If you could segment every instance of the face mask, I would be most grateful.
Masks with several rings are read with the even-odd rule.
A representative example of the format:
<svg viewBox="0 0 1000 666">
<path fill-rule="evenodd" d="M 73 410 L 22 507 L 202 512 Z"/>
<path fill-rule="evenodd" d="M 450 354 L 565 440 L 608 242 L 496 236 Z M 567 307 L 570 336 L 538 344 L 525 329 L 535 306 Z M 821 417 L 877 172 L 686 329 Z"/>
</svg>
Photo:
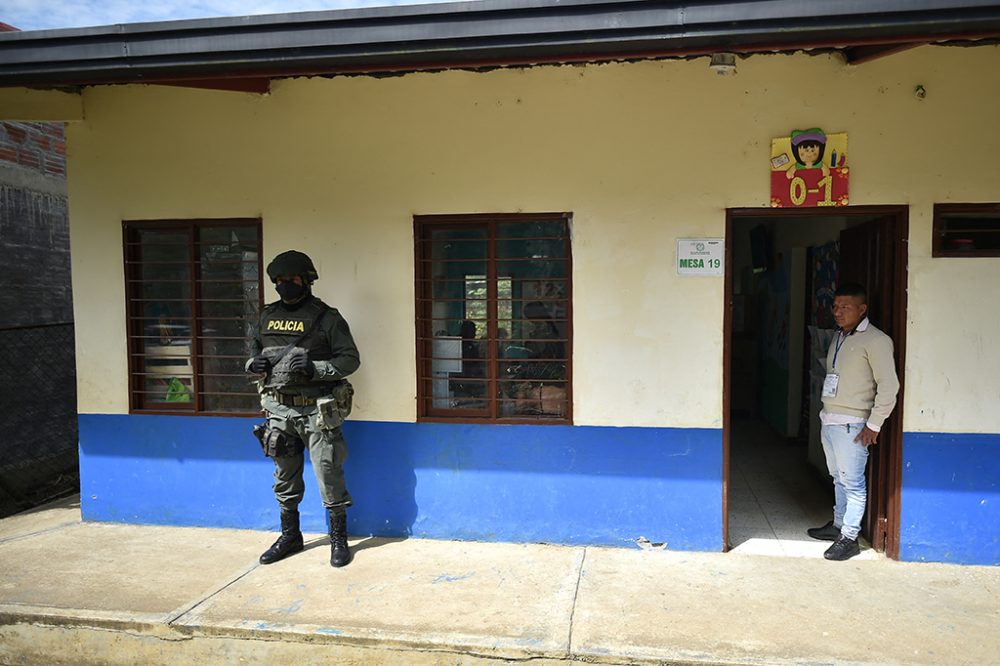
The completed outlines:
<svg viewBox="0 0 1000 666">
<path fill-rule="evenodd" d="M 294 301 L 301 297 L 306 292 L 306 286 L 292 282 L 280 282 L 276 284 L 276 290 L 283 301 L 289 302 Z"/>
</svg>

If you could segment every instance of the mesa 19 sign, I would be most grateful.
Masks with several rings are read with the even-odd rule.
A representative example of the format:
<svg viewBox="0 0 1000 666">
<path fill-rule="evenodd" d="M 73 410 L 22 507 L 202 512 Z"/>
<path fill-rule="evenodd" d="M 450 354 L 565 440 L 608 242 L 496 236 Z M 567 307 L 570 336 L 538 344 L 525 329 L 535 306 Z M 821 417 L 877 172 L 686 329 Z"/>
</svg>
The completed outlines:
<svg viewBox="0 0 1000 666">
<path fill-rule="evenodd" d="M 849 204 L 848 190 L 847 133 L 825 134 L 819 127 L 803 130 L 793 130 L 790 136 L 773 139 L 771 157 L 771 207 L 804 207 L 845 206 Z"/>
</svg>

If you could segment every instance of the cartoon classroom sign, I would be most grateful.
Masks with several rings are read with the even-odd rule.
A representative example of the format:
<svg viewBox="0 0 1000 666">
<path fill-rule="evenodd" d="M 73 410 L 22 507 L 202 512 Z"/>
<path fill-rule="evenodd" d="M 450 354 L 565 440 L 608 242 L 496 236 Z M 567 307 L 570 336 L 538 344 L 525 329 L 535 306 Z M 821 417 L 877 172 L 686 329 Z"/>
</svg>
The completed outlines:
<svg viewBox="0 0 1000 666">
<path fill-rule="evenodd" d="M 849 204 L 848 190 L 847 133 L 827 134 L 817 127 L 803 130 L 793 130 L 789 136 L 772 139 L 771 159 L 771 207 L 792 207 L 844 206 Z"/>
</svg>

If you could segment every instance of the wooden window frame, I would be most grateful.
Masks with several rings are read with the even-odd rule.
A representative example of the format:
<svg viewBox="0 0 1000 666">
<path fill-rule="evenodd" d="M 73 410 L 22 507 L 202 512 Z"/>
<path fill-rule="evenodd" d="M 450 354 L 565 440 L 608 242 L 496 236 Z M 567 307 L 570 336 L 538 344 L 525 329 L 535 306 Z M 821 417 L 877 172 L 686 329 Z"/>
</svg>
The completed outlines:
<svg viewBox="0 0 1000 666">
<path fill-rule="evenodd" d="M 573 377 L 572 214 L 567 212 L 550 213 L 519 213 L 414 215 L 415 285 L 416 390 L 418 422 L 497 424 L 573 425 Z M 485 227 L 487 247 L 487 309 L 488 313 L 486 355 L 488 373 L 487 396 L 496 396 L 498 390 L 496 369 L 500 360 L 494 343 L 497 339 L 497 263 L 503 260 L 496 257 L 497 223 L 553 221 L 557 220 L 566 222 L 565 293 L 566 309 L 565 360 L 566 368 L 565 391 L 565 415 L 561 417 L 546 417 L 502 416 L 498 414 L 499 400 L 495 397 L 487 398 L 487 408 L 480 413 L 470 414 L 471 410 L 453 409 L 433 409 L 429 406 L 434 397 L 427 392 L 427 383 L 433 376 L 431 367 L 433 335 L 426 335 L 422 327 L 431 317 L 431 279 L 421 274 L 428 257 L 423 256 L 422 247 L 426 229 Z"/>
<path fill-rule="evenodd" d="M 200 387 L 204 375 L 202 347 L 203 337 L 199 332 L 199 322 L 212 317 L 201 317 L 199 278 L 200 260 L 196 235 L 198 227 L 235 227 L 252 228 L 256 236 L 258 251 L 257 263 L 258 283 L 258 310 L 263 308 L 263 285 L 262 220 L 258 218 L 197 218 L 190 219 L 122 220 L 123 244 L 123 260 L 125 285 L 126 325 L 129 413 L 184 416 L 245 417 L 260 414 L 259 406 L 247 411 L 226 411 L 208 410 L 204 408 L 205 396 Z M 174 230 L 189 233 L 188 250 L 191 269 L 190 276 L 191 321 L 192 401 L 168 408 L 166 402 L 154 402 L 154 407 L 145 407 L 142 396 L 144 377 L 142 360 L 145 356 L 142 346 L 142 318 L 135 313 L 142 282 L 136 274 L 142 263 L 138 256 L 138 246 L 135 235 L 142 230 L 167 231 Z M 244 364 L 239 361 L 240 370 Z"/>
<path fill-rule="evenodd" d="M 951 203 L 947 204 L 934 204 L 933 217 L 932 257 L 953 257 L 960 258 L 983 257 L 1000 257 L 1000 247 L 993 249 L 971 249 L 967 250 L 953 249 L 945 247 L 946 236 L 951 232 L 947 227 L 945 218 L 950 214 L 959 213 L 991 213 L 1000 218 L 1000 203 L 979 203 L 975 204 L 961 203 Z M 972 230 L 973 234 L 978 232 Z M 999 228 L 996 233 L 1000 233 Z"/>
</svg>

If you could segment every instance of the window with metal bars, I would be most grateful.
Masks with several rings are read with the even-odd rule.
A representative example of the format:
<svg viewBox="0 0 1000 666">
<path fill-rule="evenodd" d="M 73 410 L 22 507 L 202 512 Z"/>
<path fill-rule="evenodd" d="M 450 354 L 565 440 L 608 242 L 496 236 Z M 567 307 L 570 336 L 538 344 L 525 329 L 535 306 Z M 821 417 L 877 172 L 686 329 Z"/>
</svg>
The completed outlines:
<svg viewBox="0 0 1000 666">
<path fill-rule="evenodd" d="M 124 221 L 124 229 L 130 392 L 130 409 L 137 411 L 195 414 L 242 414 L 260 411 L 257 391 L 242 368 L 250 354 L 253 331 L 261 312 L 261 222 L 256 219 Z"/>
<path fill-rule="evenodd" d="M 570 215 L 565 213 L 415 216 L 418 377 L 418 417 L 422 420 L 457 420 L 498 422 L 571 423 L 572 389 L 572 347 Z"/>
<path fill-rule="evenodd" d="M 934 204 L 932 257 L 1000 257 L 1000 203 L 980 203 L 978 204 Z"/>
</svg>

